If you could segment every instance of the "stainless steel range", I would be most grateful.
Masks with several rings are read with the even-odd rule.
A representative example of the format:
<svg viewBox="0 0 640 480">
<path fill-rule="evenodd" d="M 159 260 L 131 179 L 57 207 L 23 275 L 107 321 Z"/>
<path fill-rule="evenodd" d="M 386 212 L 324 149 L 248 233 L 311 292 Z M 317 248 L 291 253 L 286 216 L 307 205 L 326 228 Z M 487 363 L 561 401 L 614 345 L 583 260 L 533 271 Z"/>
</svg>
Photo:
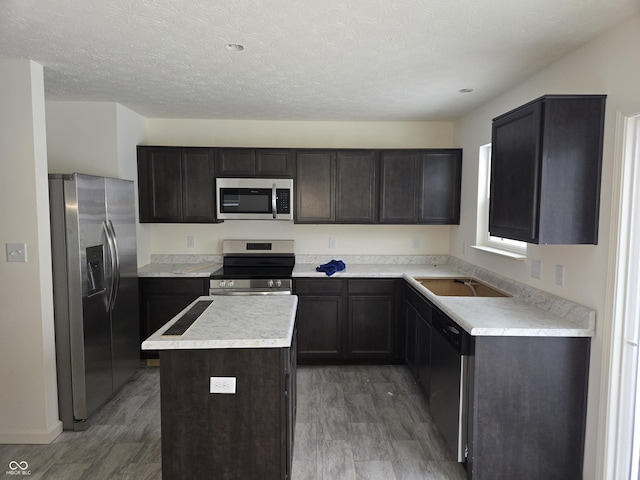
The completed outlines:
<svg viewBox="0 0 640 480">
<path fill-rule="evenodd" d="M 210 276 L 210 295 L 290 295 L 292 291 L 292 272 L 295 264 L 294 245 L 294 240 L 223 240 L 223 268 Z"/>
</svg>

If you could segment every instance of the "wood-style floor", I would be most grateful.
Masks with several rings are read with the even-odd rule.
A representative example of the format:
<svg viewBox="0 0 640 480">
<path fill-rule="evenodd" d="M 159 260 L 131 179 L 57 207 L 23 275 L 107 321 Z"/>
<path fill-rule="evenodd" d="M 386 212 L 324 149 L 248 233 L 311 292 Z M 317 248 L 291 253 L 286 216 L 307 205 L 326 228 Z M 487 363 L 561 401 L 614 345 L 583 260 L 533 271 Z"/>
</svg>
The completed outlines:
<svg viewBox="0 0 640 480">
<path fill-rule="evenodd" d="M 459 480 L 466 479 L 466 472 L 447 450 L 444 441 L 435 427 L 418 387 L 414 384 L 406 366 L 324 366 L 320 367 L 298 367 L 298 409 L 294 449 L 293 480 L 326 480 L 330 479 L 365 480 Z"/>
<path fill-rule="evenodd" d="M 427 408 L 404 366 L 300 366 L 298 370 L 298 409 L 294 451 L 293 480 L 346 480 L 355 479 L 414 480 L 421 479 L 463 480 L 467 477 L 463 468 L 452 459 L 433 424 Z M 161 478 L 159 367 L 145 367 L 110 401 L 93 416 L 90 428 L 83 432 L 63 432 L 51 445 L 0 445 L 0 479 L 26 478 L 24 475 L 11 475 L 10 462 L 28 462 L 29 479 L 60 480 L 88 479 L 105 480 L 140 480 Z"/>
</svg>

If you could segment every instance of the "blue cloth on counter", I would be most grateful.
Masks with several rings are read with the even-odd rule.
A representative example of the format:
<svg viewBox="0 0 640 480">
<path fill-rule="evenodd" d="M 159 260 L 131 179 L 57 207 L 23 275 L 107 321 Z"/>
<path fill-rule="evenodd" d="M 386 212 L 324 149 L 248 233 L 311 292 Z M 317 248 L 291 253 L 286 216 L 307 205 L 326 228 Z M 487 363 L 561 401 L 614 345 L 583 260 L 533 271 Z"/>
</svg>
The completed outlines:
<svg viewBox="0 0 640 480">
<path fill-rule="evenodd" d="M 346 266 L 344 262 L 340 260 L 332 260 L 325 264 L 319 265 L 321 266 L 316 267 L 316 271 L 321 272 L 325 272 L 328 277 L 339 271 L 345 270 Z"/>
</svg>

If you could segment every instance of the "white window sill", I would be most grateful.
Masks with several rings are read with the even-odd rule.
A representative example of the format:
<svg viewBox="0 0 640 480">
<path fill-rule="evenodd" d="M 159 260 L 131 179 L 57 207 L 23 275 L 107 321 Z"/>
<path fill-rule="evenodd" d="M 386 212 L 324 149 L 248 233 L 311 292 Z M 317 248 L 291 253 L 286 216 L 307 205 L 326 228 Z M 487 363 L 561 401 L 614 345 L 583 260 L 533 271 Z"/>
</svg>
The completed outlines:
<svg viewBox="0 0 640 480">
<path fill-rule="evenodd" d="M 520 261 L 525 261 L 527 255 L 523 254 L 486 246 L 482 245 L 472 245 L 471 248 L 482 251 L 487 252 Z"/>
</svg>

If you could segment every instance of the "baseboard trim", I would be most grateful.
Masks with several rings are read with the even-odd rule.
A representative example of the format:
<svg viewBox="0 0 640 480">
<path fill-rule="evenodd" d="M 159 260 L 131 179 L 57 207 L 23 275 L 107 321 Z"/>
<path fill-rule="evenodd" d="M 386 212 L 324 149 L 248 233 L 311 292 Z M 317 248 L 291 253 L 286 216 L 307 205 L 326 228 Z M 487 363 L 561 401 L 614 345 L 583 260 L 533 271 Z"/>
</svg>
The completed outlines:
<svg viewBox="0 0 640 480">
<path fill-rule="evenodd" d="M 0 444 L 49 444 L 63 432 L 63 425 L 61 421 L 56 421 L 48 430 L 42 431 L 25 430 L 17 431 L 0 431 Z"/>
</svg>

